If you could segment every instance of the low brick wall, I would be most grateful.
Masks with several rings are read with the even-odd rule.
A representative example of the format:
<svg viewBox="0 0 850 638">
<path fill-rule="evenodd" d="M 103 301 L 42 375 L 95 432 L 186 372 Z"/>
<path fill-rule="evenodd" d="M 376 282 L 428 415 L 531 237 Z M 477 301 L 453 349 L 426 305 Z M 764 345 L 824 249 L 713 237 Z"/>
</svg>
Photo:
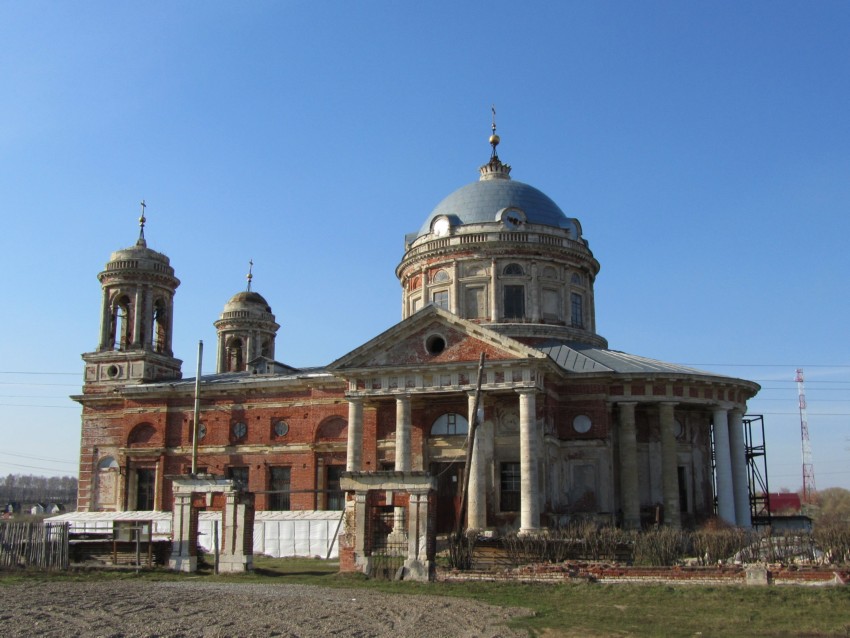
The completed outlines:
<svg viewBox="0 0 850 638">
<path fill-rule="evenodd" d="M 824 567 L 792 567 L 776 565 L 756 566 L 756 575 L 748 577 L 748 567 L 739 565 L 702 567 L 692 566 L 657 567 L 644 567 L 602 563 L 564 563 L 560 564 L 537 564 L 498 570 L 475 570 L 464 572 L 449 570 L 438 570 L 437 581 L 453 582 L 476 581 L 508 581 L 532 583 L 589 582 L 608 584 L 619 583 L 685 585 L 734 585 L 757 584 L 824 586 L 829 585 L 846 585 L 850 580 L 850 570 L 844 569 L 840 570 Z"/>
</svg>

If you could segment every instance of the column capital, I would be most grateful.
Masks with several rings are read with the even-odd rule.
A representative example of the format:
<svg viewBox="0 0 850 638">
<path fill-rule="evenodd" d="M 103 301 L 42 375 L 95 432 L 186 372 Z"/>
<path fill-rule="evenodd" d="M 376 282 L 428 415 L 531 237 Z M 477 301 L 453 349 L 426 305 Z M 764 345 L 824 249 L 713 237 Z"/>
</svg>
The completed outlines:
<svg viewBox="0 0 850 638">
<path fill-rule="evenodd" d="M 516 393 L 521 395 L 536 394 L 540 392 L 540 390 L 536 388 L 529 388 L 524 387 L 520 388 L 515 388 L 514 390 Z"/>
<path fill-rule="evenodd" d="M 637 406 L 640 402 L 636 401 L 614 401 L 613 404 L 619 407 L 633 407 Z"/>
</svg>

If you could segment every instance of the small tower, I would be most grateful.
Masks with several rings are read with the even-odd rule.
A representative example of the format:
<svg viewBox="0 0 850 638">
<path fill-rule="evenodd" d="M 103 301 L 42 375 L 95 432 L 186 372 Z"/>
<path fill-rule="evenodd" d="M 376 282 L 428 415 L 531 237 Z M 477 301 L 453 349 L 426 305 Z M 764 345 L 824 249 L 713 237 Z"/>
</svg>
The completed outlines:
<svg viewBox="0 0 850 638">
<path fill-rule="evenodd" d="M 268 303 L 260 294 L 251 290 L 253 262 L 250 261 L 246 290 L 235 295 L 228 301 L 219 319 L 214 324 L 218 333 L 217 373 L 246 371 L 249 363 L 260 357 L 273 361 L 275 354 L 275 338 L 279 327 Z"/>
<path fill-rule="evenodd" d="M 98 346 L 95 352 L 82 355 L 86 365 L 85 384 L 144 382 L 177 379 L 181 377 L 181 361 L 173 357 L 172 348 L 173 322 L 173 301 L 175 292 L 180 283 L 175 276 L 168 257 L 147 247 L 144 235 L 145 217 L 145 204 L 142 200 L 142 213 L 139 219 L 140 229 L 139 237 L 135 245 L 112 253 L 104 271 L 98 275 L 102 288 L 101 328 Z"/>
</svg>

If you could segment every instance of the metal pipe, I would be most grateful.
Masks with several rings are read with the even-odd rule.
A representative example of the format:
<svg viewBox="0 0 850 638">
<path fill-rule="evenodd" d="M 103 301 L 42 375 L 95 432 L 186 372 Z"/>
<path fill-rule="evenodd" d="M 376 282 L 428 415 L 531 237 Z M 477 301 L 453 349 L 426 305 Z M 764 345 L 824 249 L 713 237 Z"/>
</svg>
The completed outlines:
<svg viewBox="0 0 850 638">
<path fill-rule="evenodd" d="M 200 398 L 200 385 L 202 365 L 203 349 L 203 341 L 200 339 L 198 347 L 197 373 L 195 383 L 195 395 L 193 417 L 193 429 L 192 458 L 191 473 L 194 477 L 197 473 L 198 436 L 199 426 Z"/>
</svg>

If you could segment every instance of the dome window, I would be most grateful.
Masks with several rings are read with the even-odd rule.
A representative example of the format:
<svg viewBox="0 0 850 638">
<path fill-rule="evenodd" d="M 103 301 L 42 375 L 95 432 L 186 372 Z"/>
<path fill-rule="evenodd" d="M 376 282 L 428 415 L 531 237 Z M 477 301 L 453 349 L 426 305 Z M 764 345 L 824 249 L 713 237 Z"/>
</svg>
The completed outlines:
<svg viewBox="0 0 850 638">
<path fill-rule="evenodd" d="M 431 230 L 436 236 L 441 237 L 446 236 L 450 233 L 451 225 L 450 220 L 445 216 L 439 216 L 433 221 Z"/>
<path fill-rule="evenodd" d="M 527 219 L 525 213 L 521 210 L 517 208 L 505 208 L 498 213 L 497 218 L 508 230 L 518 230 L 526 223 Z"/>
<path fill-rule="evenodd" d="M 510 263 L 503 269 L 503 274 L 507 276 L 520 276 L 524 275 L 524 271 L 521 265 L 516 263 Z"/>
</svg>

